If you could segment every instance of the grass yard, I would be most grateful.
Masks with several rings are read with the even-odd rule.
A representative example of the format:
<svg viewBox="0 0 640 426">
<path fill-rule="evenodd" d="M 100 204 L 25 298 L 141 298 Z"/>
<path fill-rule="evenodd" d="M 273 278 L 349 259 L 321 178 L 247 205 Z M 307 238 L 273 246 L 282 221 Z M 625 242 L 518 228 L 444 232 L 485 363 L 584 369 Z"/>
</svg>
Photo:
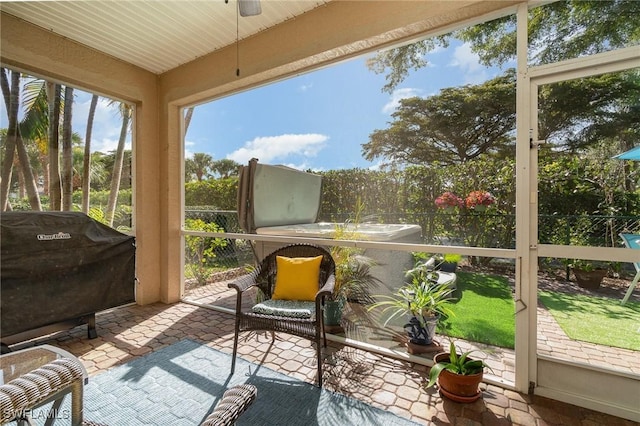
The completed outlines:
<svg viewBox="0 0 640 426">
<path fill-rule="evenodd" d="M 618 300 L 581 295 L 547 291 L 541 291 L 539 295 L 540 300 L 563 330 L 571 339 L 609 346 L 640 351 L 640 303 L 629 301 L 624 305 Z"/>
<path fill-rule="evenodd" d="M 438 333 L 471 341 L 507 348 L 514 348 L 515 336 L 515 326 L 514 303 L 512 295 L 512 290 L 506 278 L 500 276 L 477 273 L 457 272 L 457 289 L 454 295 L 457 299 L 448 305 L 456 315 L 442 321 L 438 329 Z"/>
</svg>

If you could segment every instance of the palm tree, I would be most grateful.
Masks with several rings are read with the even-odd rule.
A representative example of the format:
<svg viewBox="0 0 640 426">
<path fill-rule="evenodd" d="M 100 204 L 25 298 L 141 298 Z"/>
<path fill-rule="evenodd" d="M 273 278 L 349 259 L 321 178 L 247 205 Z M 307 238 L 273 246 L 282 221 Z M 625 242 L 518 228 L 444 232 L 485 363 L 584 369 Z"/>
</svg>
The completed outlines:
<svg viewBox="0 0 640 426">
<path fill-rule="evenodd" d="M 61 177 L 62 187 L 62 211 L 71 211 L 72 204 L 73 182 L 73 163 L 72 140 L 72 117 L 73 95 L 73 88 L 69 86 L 65 87 L 62 137 L 62 173 Z"/>
<path fill-rule="evenodd" d="M 122 123 L 120 135 L 116 153 L 115 161 L 113 171 L 106 215 L 109 226 L 113 226 L 113 222 L 118 195 L 124 159 L 124 149 L 130 121 L 132 113 L 132 109 L 130 105 L 123 103 L 119 103 L 119 110 L 122 117 Z"/>
<path fill-rule="evenodd" d="M 5 69 L 3 67 L 0 76 L 0 82 L 5 102 L 8 118 L 8 124 L 4 160 L 1 176 L 0 187 L 0 205 L 3 211 L 10 209 L 8 198 L 14 159 L 18 127 L 17 122 L 19 99 L 19 74 L 15 72 L 11 72 L 11 87 L 9 84 Z"/>
<path fill-rule="evenodd" d="M 240 164 L 232 160 L 228 159 L 222 159 L 213 162 L 211 166 L 212 171 L 218 174 L 221 179 L 229 178 L 232 174 L 232 173 L 237 172 L 238 168 Z"/>
<path fill-rule="evenodd" d="M 97 103 L 99 96 L 94 94 L 92 97 L 88 114 L 87 125 L 85 140 L 83 163 L 82 190 L 82 210 L 85 214 L 89 214 L 90 192 L 91 160 L 91 142 L 93 125 Z"/>
<path fill-rule="evenodd" d="M 27 177 L 31 173 L 34 177 L 34 183 L 32 188 L 27 190 L 35 193 L 39 203 L 35 176 L 43 178 L 45 191 L 48 194 L 48 175 L 47 171 L 48 159 L 47 153 L 48 139 L 48 106 L 46 82 L 40 79 L 27 77 L 24 81 L 22 96 L 23 107 L 26 111 L 25 115 L 20 124 L 20 132 L 24 140 L 30 142 L 29 150 L 31 159 L 31 172 L 25 168 Z M 35 198 L 31 194 L 29 198 Z"/>
<path fill-rule="evenodd" d="M 193 115 L 194 109 L 194 107 L 190 107 L 185 110 L 184 125 L 185 131 L 184 129 L 184 134 L 186 135 Z"/>
<path fill-rule="evenodd" d="M 32 210 L 41 210 L 40 200 L 37 189 L 36 181 L 33 175 L 29 157 L 22 135 L 22 130 L 29 117 L 28 113 L 22 123 L 18 123 L 18 113 L 20 101 L 19 93 L 20 87 L 20 73 L 16 71 L 11 71 L 11 88 L 6 75 L 6 71 L 3 67 L 1 70 L 1 85 L 4 97 L 9 123 L 7 131 L 5 161 L 1 177 L 2 183 L 0 190 L 0 204 L 3 210 L 9 209 L 8 196 L 16 149 L 18 154 L 18 162 L 22 174 L 18 177 L 28 197 Z"/>
<path fill-rule="evenodd" d="M 195 175 L 198 182 L 202 181 L 204 176 L 208 176 L 211 170 L 213 164 L 213 160 L 211 156 L 207 154 L 203 153 L 195 153 L 192 159 L 187 159 L 185 163 L 185 171 L 187 175 L 187 179 L 190 180 L 191 176 Z"/>
<path fill-rule="evenodd" d="M 50 82 L 47 82 L 47 98 L 49 102 L 49 129 L 48 133 L 49 183 L 50 211 L 59 211 L 61 207 L 61 182 L 59 164 L 59 127 L 61 96 L 61 85 Z"/>
</svg>

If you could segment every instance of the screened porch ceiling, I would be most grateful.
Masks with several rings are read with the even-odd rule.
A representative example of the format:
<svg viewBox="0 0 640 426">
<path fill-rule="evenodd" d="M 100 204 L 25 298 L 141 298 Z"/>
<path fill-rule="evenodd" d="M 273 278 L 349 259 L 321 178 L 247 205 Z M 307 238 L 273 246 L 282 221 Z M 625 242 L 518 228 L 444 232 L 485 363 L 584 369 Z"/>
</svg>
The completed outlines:
<svg viewBox="0 0 640 426">
<path fill-rule="evenodd" d="M 234 0 L 184 0 L 153 0 L 149 1 L 28 1 L 2 2 L 0 9 L 4 12 L 119 59 L 157 74 L 162 73 L 232 44 L 236 42 L 236 35 L 243 39 L 280 24 L 327 3 L 332 0 L 261 0 L 262 13 L 258 16 L 236 17 L 237 4 Z"/>
<path fill-rule="evenodd" d="M 364 1 L 322 0 L 261 0 L 262 13 L 257 16 L 242 17 L 237 15 L 237 0 L 179 0 L 119 1 L 103 0 L 99 1 L 1 1 L 0 11 L 128 63 L 156 74 L 163 73 L 234 44 L 237 38 L 242 40 L 299 18 L 305 13 L 319 17 L 312 24 L 332 28 L 332 22 L 346 11 L 362 10 L 361 20 L 354 23 L 350 31 L 361 32 L 358 27 L 377 26 L 377 22 L 368 22 L 365 11 L 376 3 L 392 3 L 389 15 L 404 8 L 409 0 Z M 475 17 L 495 12 L 518 2 L 513 1 L 459 0 L 420 0 L 424 7 L 416 20 L 423 29 L 438 29 Z M 383 44 L 397 38 L 397 34 L 382 34 Z M 273 46 L 275 55 L 279 46 Z M 406 37 L 404 30 L 400 37 Z"/>
</svg>

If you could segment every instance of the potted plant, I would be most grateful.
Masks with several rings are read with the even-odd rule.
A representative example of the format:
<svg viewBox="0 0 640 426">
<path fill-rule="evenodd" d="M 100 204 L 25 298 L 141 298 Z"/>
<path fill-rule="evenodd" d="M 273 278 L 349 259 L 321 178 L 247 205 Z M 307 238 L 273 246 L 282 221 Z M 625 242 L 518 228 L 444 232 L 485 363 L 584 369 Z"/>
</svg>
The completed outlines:
<svg viewBox="0 0 640 426">
<path fill-rule="evenodd" d="M 345 305 L 350 302 L 368 305 L 374 301 L 371 295 L 372 290 L 380 284 L 380 280 L 372 274 L 372 268 L 377 265 L 376 261 L 363 254 L 363 250 L 355 247 L 337 246 L 332 246 L 330 251 L 335 263 L 335 281 L 334 290 L 330 298 L 325 301 L 325 305 L 323 321 L 327 329 L 334 332 L 342 332 L 341 322 Z M 354 217 L 341 225 L 337 225 L 332 236 L 335 240 L 356 240 L 364 238 L 358 232 L 358 226 L 364 209 L 364 205 L 359 197 L 356 200 Z"/>
<path fill-rule="evenodd" d="M 382 308 L 382 315 L 388 315 L 384 323 L 385 327 L 393 319 L 404 315 L 408 317 L 408 322 L 403 326 L 408 334 L 410 343 L 424 346 L 432 344 L 438 322 L 442 316 L 449 316 L 454 315 L 446 303 L 452 299 L 451 295 L 454 290 L 450 285 L 450 280 L 438 282 L 438 272 L 434 271 L 428 262 L 420 262 L 412 269 L 406 272 L 407 283 L 391 295 L 376 295 L 377 301 L 370 306 L 368 310 Z"/>
<path fill-rule="evenodd" d="M 598 262 L 587 260 L 575 259 L 571 261 L 570 265 L 576 278 L 576 281 L 579 287 L 591 290 L 597 290 L 600 286 L 602 281 L 608 272 L 606 266 L 602 262 Z"/>
<path fill-rule="evenodd" d="M 465 200 L 465 205 L 469 210 L 480 212 L 486 210 L 490 206 L 495 203 L 495 199 L 492 194 L 486 191 L 477 190 L 469 193 Z"/>
<path fill-rule="evenodd" d="M 469 351 L 459 354 L 453 342 L 450 342 L 449 352 L 443 352 L 439 353 L 434 356 L 434 364 L 431 368 L 427 388 L 432 387 L 437 381 L 441 395 L 458 402 L 472 402 L 478 399 L 481 395 L 479 387 L 483 377 L 484 368 L 489 366 L 482 360 L 470 358 L 469 356 L 472 351 Z"/>
<path fill-rule="evenodd" d="M 454 213 L 456 208 L 462 208 L 464 205 L 464 200 L 452 192 L 447 191 L 442 194 L 436 198 L 435 203 L 438 209 L 441 209 L 448 213 Z"/>
<path fill-rule="evenodd" d="M 462 257 L 460 254 L 455 254 L 449 253 L 439 257 L 440 258 L 440 262 L 436 268 L 441 271 L 446 272 L 454 273 L 456 270 L 459 262 L 461 261 Z"/>
<path fill-rule="evenodd" d="M 372 259 L 362 254 L 357 250 L 352 248 L 334 246 L 331 251 L 336 267 L 335 285 L 333 293 L 329 299 L 325 302 L 324 319 L 325 325 L 332 327 L 339 327 L 340 325 L 344 308 L 347 302 L 359 303 L 364 305 L 368 305 L 374 301 L 371 292 L 381 281 L 374 276 L 371 269 L 377 263 Z"/>
</svg>

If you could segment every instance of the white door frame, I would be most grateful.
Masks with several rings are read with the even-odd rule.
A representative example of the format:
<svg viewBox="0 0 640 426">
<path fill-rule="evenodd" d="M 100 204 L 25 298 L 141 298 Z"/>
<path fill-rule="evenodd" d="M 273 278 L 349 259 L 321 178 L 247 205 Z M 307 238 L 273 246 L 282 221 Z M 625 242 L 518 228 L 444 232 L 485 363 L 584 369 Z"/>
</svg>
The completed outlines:
<svg viewBox="0 0 640 426">
<path fill-rule="evenodd" d="M 526 193 L 520 195 L 528 198 L 530 221 L 528 243 L 530 258 L 522 264 L 530 265 L 528 297 L 530 308 L 528 318 L 528 372 L 529 388 L 536 394 L 640 422 L 640 378 L 636 375 L 537 354 L 537 320 L 536 316 L 537 284 L 536 268 L 538 257 L 560 257 L 567 252 L 567 247 L 537 243 L 537 166 L 538 90 L 541 85 L 632 69 L 640 68 L 640 45 L 628 48 L 536 67 L 528 68 L 525 74 L 529 80 L 528 91 L 522 97 L 520 106 L 528 111 L 528 118 L 522 120 L 530 133 L 531 147 L 529 151 L 528 182 L 525 186 Z M 619 257 L 620 249 L 593 247 L 572 247 L 573 255 L 579 254 L 588 258 L 624 261 L 628 254 Z M 518 128 L 518 136 L 523 137 L 525 130 Z M 529 107 L 523 104 L 528 97 Z"/>
</svg>

